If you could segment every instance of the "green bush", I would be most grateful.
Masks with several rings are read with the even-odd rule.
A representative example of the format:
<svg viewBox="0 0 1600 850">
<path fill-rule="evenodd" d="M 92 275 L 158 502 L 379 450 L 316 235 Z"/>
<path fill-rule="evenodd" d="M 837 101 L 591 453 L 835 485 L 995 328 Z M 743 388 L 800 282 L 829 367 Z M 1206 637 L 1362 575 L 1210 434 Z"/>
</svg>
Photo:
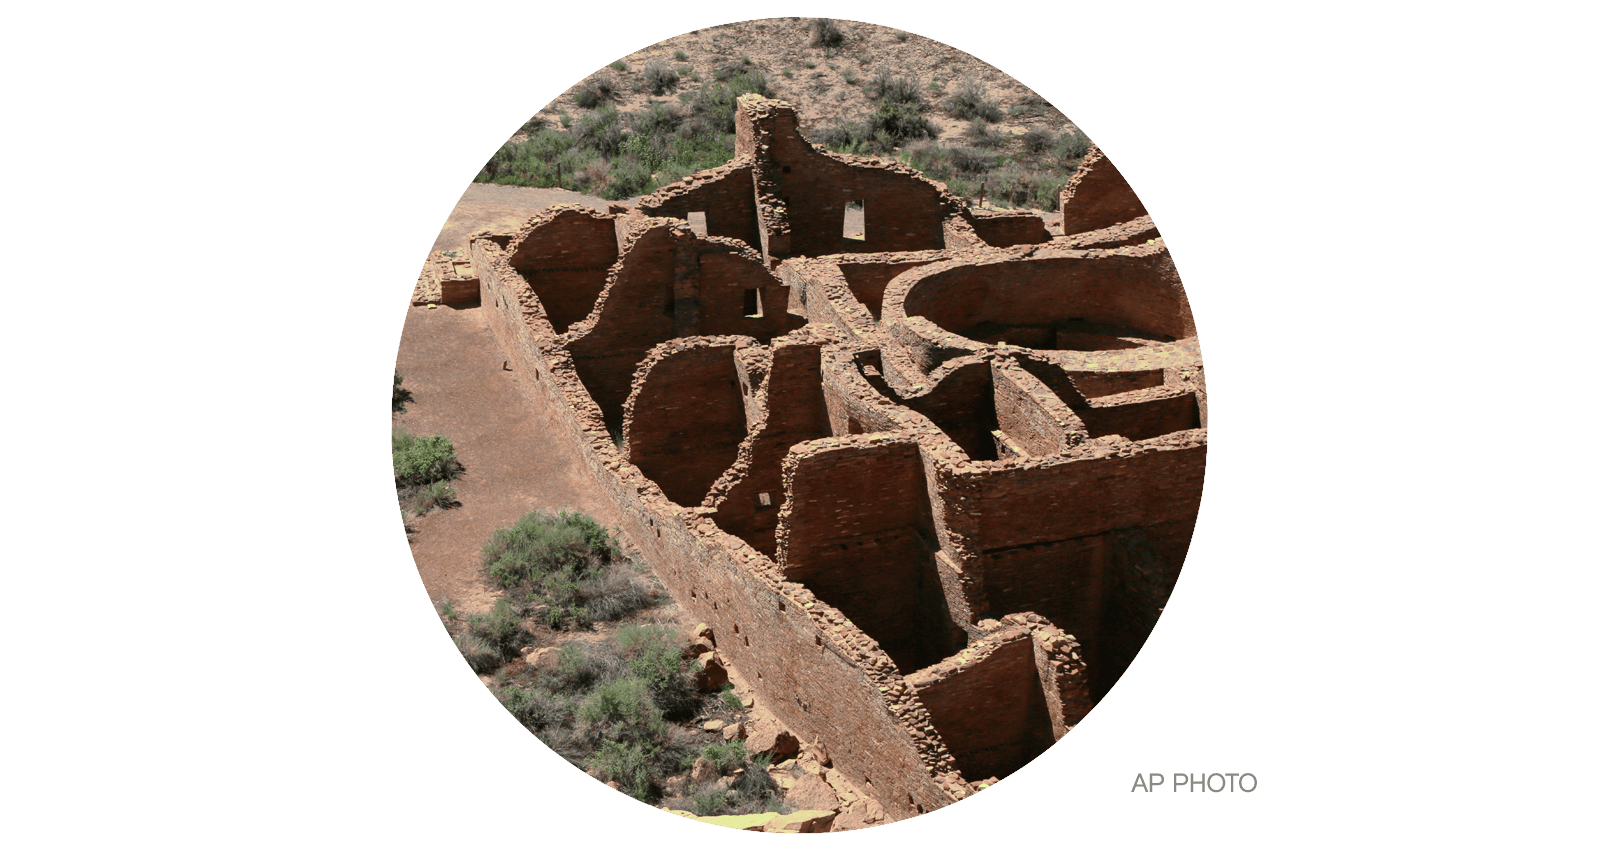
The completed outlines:
<svg viewBox="0 0 1600 850">
<path fill-rule="evenodd" d="M 605 781 L 616 781 L 624 792 L 640 800 L 647 800 L 655 789 L 656 780 L 651 769 L 651 751 L 645 744 L 637 742 L 626 744 L 613 740 L 605 740 L 589 762 L 589 768 Z"/>
<path fill-rule="evenodd" d="M 1003 116 L 1001 109 L 997 103 L 986 98 L 982 86 L 976 79 L 970 77 L 963 80 L 959 86 L 943 103 L 945 111 L 951 116 L 959 120 L 973 120 L 980 119 L 987 122 L 998 122 Z"/>
<path fill-rule="evenodd" d="M 504 658 L 498 649 L 487 645 L 468 633 L 464 632 L 453 637 L 455 645 L 475 674 L 484 675 L 494 672 L 503 663 Z"/>
<path fill-rule="evenodd" d="M 469 615 L 466 619 L 468 633 L 487 647 L 499 652 L 503 658 L 513 654 L 518 643 L 526 636 L 522 629 L 520 616 L 510 601 L 503 598 L 496 601 L 489 613 Z"/>
<path fill-rule="evenodd" d="M 508 684 L 496 690 L 495 694 L 502 706 L 530 731 L 537 732 L 551 726 L 569 723 L 573 716 L 573 705 L 546 690 L 538 687 L 525 688 Z"/>
<path fill-rule="evenodd" d="M 628 71 L 628 64 L 622 59 L 618 59 L 609 64 L 609 67 L 619 72 Z"/>
<path fill-rule="evenodd" d="M 986 148 L 1001 148 L 1009 142 L 1009 136 L 995 129 L 981 118 L 977 118 L 970 122 L 963 134 L 972 144 Z"/>
<path fill-rule="evenodd" d="M 654 95 L 662 95 L 678 87 L 680 80 L 678 72 L 660 63 L 652 63 L 643 70 L 643 85 L 646 91 Z"/>
<path fill-rule="evenodd" d="M 867 129 L 878 148 L 882 150 L 899 147 L 912 140 L 936 138 L 938 130 L 929 119 L 915 105 L 904 103 L 893 103 L 885 101 L 880 104 L 868 120 Z"/>
<path fill-rule="evenodd" d="M 460 506 L 454 488 L 444 481 L 437 481 L 431 483 L 406 487 L 401 492 L 402 503 L 412 516 L 420 516 L 436 508 L 447 509 Z"/>
<path fill-rule="evenodd" d="M 551 574 L 578 574 L 594 572 L 620 555 L 620 551 L 610 533 L 587 515 L 574 512 L 563 512 L 554 515 L 541 511 L 534 511 L 524 516 L 510 527 L 497 531 L 484 547 L 483 562 L 491 578 L 503 588 L 510 589 L 529 583 L 538 583 Z"/>
<path fill-rule="evenodd" d="M 1089 139 L 1080 132 L 1069 130 L 1063 132 L 1055 145 L 1054 152 L 1056 156 L 1064 165 L 1069 163 L 1075 168 L 1078 162 L 1087 155 L 1091 143 Z"/>
<path fill-rule="evenodd" d="M 606 102 L 617 99 L 621 96 L 609 74 L 598 74 L 587 81 L 574 93 L 574 100 L 579 107 L 585 109 L 593 109 Z"/>
<path fill-rule="evenodd" d="M 619 200 L 645 194 L 652 188 L 652 167 L 636 157 L 626 156 L 611 160 L 608 174 L 608 178 L 601 191 L 601 196 L 609 200 Z"/>
<path fill-rule="evenodd" d="M 718 132 L 732 134 L 735 129 L 736 98 L 745 94 L 754 93 L 769 96 L 771 91 L 765 76 L 758 71 L 744 71 L 740 65 L 738 70 L 730 72 L 725 82 L 712 83 L 684 96 L 685 101 L 694 116 L 705 118 Z"/>
<path fill-rule="evenodd" d="M 929 109 L 920 81 L 914 76 L 897 75 L 884 68 L 863 86 L 863 91 L 870 100 L 894 104 L 905 104 L 920 113 Z"/>
<path fill-rule="evenodd" d="M 833 20 L 824 18 L 817 18 L 812 20 L 809 26 L 812 34 L 811 46 L 827 49 L 835 49 L 843 45 L 847 36 Z"/>
<path fill-rule="evenodd" d="M 614 740 L 646 740 L 659 737 L 664 731 L 665 725 L 660 708 L 654 703 L 647 683 L 635 677 L 626 677 L 601 684 L 579 703 L 575 716 L 578 723 L 600 738 Z"/>
<path fill-rule="evenodd" d="M 683 62 L 688 60 L 688 55 L 682 49 L 674 51 L 673 57 L 676 61 Z"/>
<path fill-rule="evenodd" d="M 982 151 L 966 147 L 949 148 L 950 166 L 957 172 L 971 175 L 984 174 L 997 166 L 999 158 L 997 154 Z"/>
<path fill-rule="evenodd" d="M 448 480 L 458 475 L 462 468 L 455 456 L 454 447 L 447 438 L 440 436 L 415 437 L 397 425 L 392 432 L 393 466 L 397 486 L 419 485 Z"/>
<path fill-rule="evenodd" d="M 1037 154 L 1045 152 L 1054 146 L 1056 139 L 1055 135 L 1045 128 L 1033 128 L 1026 131 L 1021 138 L 1026 151 Z"/>
<path fill-rule="evenodd" d="M 626 121 L 615 106 L 607 104 L 598 109 L 579 117 L 571 134 L 576 145 L 587 148 L 608 158 L 617 156 L 626 133 Z"/>
</svg>

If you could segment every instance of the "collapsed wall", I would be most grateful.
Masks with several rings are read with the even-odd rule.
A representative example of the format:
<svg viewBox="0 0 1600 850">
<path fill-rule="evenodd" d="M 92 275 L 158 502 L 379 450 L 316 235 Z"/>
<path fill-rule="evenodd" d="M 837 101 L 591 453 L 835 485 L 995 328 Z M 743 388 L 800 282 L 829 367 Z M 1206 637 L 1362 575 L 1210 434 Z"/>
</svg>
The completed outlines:
<svg viewBox="0 0 1600 850">
<path fill-rule="evenodd" d="M 823 742 L 837 768 L 899 819 L 942 806 L 1014 771 L 1069 731 L 1129 666 L 1171 593 L 1197 512 L 1205 449 L 1203 380 L 1189 307 L 1162 243 L 1087 249 L 1038 240 L 1037 216 L 974 216 L 960 200 L 906 168 L 824 153 L 801 138 L 792 106 L 750 95 L 739 101 L 737 159 L 649 196 L 629 215 L 555 207 L 532 218 L 517 234 L 476 236 L 470 245 L 491 327 L 530 396 L 557 415 L 560 438 L 580 447 L 594 485 L 616 509 L 620 528 L 686 610 L 714 627 L 718 650 L 743 672 L 767 707 L 802 740 Z M 865 199 L 869 213 L 865 242 L 841 236 L 844 203 Z"/>
</svg>

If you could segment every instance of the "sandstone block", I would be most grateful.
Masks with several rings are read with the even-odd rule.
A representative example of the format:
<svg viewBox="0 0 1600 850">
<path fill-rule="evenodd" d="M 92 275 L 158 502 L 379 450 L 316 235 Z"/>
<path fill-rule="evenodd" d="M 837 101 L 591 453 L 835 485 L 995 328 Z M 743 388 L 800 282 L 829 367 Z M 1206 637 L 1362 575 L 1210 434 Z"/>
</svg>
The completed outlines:
<svg viewBox="0 0 1600 850">
<path fill-rule="evenodd" d="M 840 808 L 840 801 L 833 789 L 819 774 L 807 774 L 794 782 L 793 786 L 788 789 L 784 799 L 787 804 L 799 810 L 836 810 Z"/>
<path fill-rule="evenodd" d="M 798 811 L 788 815 L 779 815 L 767 824 L 764 831 L 771 833 L 821 833 L 830 832 L 837 813 L 833 811 Z"/>
</svg>

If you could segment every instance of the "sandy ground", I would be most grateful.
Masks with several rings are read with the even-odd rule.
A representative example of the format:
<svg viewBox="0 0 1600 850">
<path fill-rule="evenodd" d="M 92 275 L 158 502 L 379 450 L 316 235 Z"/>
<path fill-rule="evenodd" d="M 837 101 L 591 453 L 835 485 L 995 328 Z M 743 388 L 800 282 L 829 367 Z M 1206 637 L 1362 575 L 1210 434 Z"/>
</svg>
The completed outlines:
<svg viewBox="0 0 1600 850">
<path fill-rule="evenodd" d="M 504 357 L 487 326 L 481 308 L 413 307 L 408 314 L 396 366 L 415 399 L 397 420 L 413 434 L 444 435 L 452 441 L 466 472 L 453 483 L 461 507 L 433 511 L 413 521 L 412 552 L 431 599 L 449 598 L 459 611 L 486 611 L 497 595 L 482 575 L 479 559 L 482 547 L 493 532 L 536 508 L 581 510 L 608 524 L 614 521 L 607 506 L 598 498 L 576 449 L 552 436 L 553 428 L 544 411 L 531 404 L 517 387 L 518 374 L 502 370 Z"/>
<path fill-rule="evenodd" d="M 605 211 L 607 202 L 599 198 L 562 189 L 544 189 L 472 182 L 467 188 L 429 250 L 466 252 L 470 234 L 485 228 L 500 232 L 514 232 L 533 212 L 558 203 L 574 203 Z"/>
</svg>

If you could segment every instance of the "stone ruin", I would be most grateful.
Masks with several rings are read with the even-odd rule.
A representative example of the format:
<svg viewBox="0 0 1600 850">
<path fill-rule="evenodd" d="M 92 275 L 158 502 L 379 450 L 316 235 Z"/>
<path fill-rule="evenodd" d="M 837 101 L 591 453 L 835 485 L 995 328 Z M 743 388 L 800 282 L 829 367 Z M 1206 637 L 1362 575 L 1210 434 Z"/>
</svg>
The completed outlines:
<svg viewBox="0 0 1600 850">
<path fill-rule="evenodd" d="M 802 740 L 822 744 L 836 768 L 898 820 L 941 807 L 1015 771 L 1068 732 L 1118 680 L 1153 629 L 1183 562 L 1199 507 L 1206 445 L 1205 385 L 1191 312 L 1166 246 L 1130 188 L 1095 148 L 1061 194 L 1062 235 L 1032 213 L 980 210 L 895 161 L 835 155 L 803 139 L 791 104 L 747 94 L 738 103 L 735 159 L 608 212 L 558 205 L 531 217 L 517 233 L 475 235 L 470 251 L 490 325 L 527 394 L 561 413 L 559 439 L 575 443 L 627 536 L 690 615 L 713 626 L 717 652 L 739 669 L 769 710 Z M 865 228 L 846 233 L 846 205 L 863 207 Z"/>
</svg>

